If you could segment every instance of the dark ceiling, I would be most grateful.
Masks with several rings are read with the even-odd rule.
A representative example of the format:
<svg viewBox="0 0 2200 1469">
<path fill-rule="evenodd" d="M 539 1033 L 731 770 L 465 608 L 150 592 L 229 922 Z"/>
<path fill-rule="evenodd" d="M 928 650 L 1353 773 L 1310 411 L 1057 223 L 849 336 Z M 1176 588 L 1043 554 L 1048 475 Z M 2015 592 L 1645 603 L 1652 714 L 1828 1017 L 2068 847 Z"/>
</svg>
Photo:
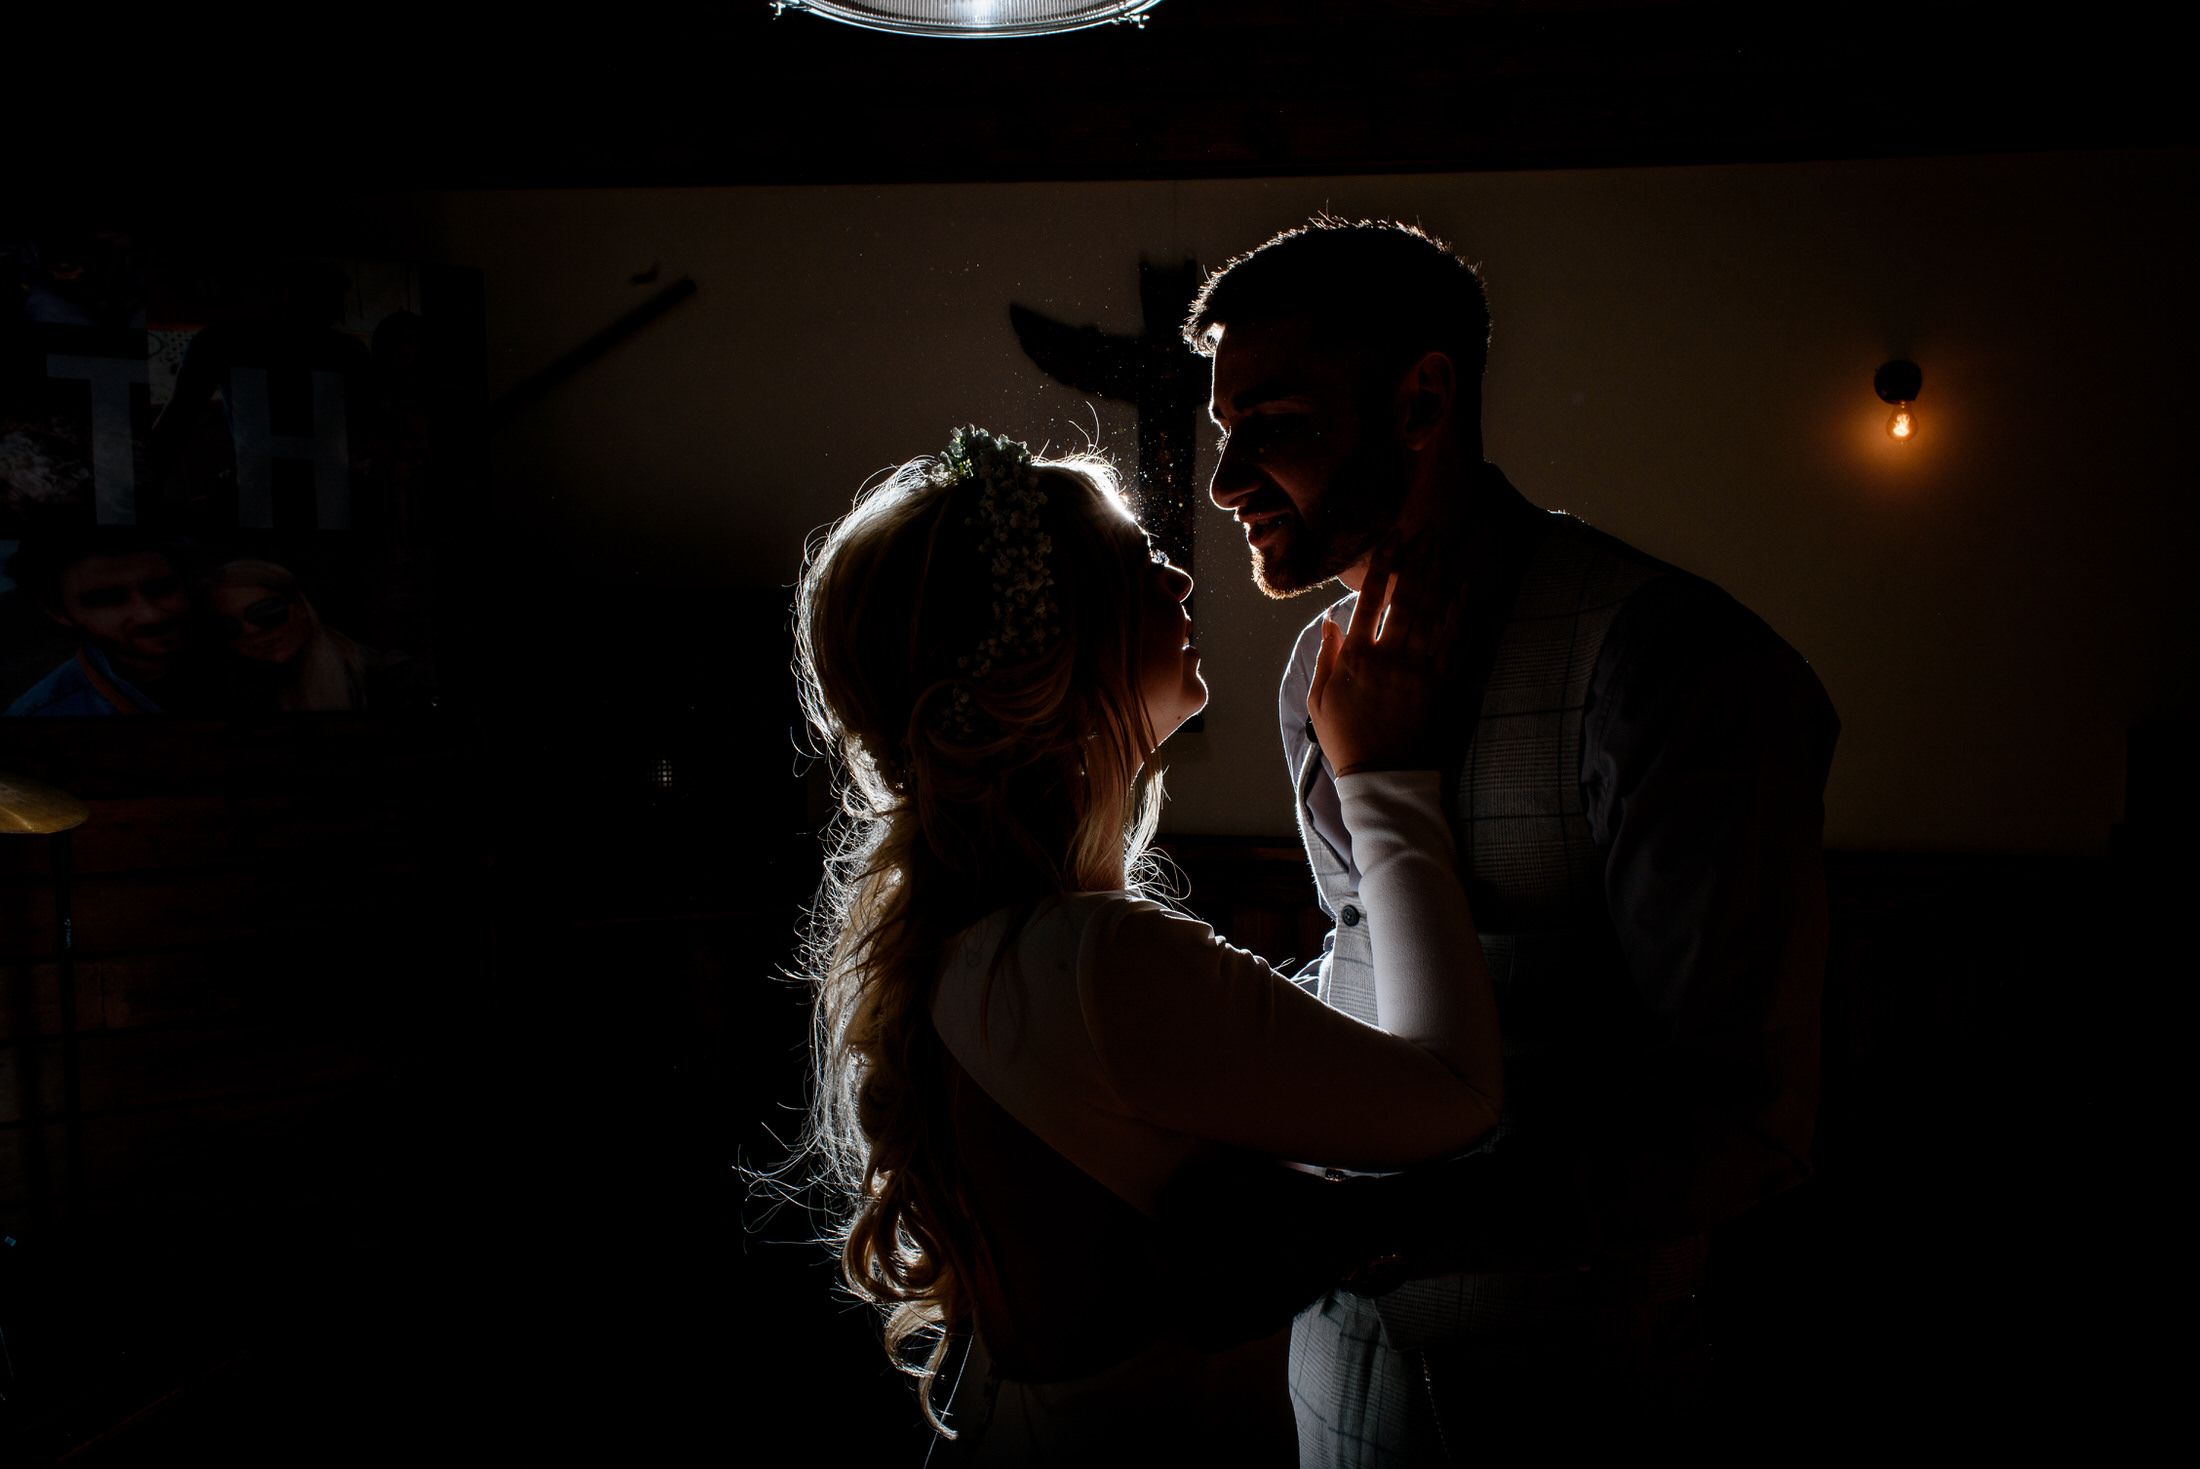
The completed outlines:
<svg viewBox="0 0 2200 1469">
<path fill-rule="evenodd" d="M 801 14 L 745 16 L 718 128 L 698 122 L 642 148 L 631 134 L 575 137 L 601 171 L 733 180 L 1158 177 L 1699 162 L 2154 145 L 2192 138 L 2189 86 L 2168 76 L 2168 45 L 2151 45 L 2139 26 L 2106 24 L 2115 7 L 2092 7 L 2090 26 L 2018 26 L 2014 6 L 1590 0 L 1165 0 L 1142 31 L 1120 26 L 1022 42 L 945 42 L 869 34 Z M 685 97 L 666 110 L 696 116 Z"/>
<path fill-rule="evenodd" d="M 2062 5 L 2047 26 L 2004 4 L 1717 3 L 1707 0 L 1165 0 L 1147 23 L 1022 40 L 954 41 L 870 33 L 755 1 L 517 10 L 491 27 L 430 5 L 322 9 L 264 23 L 144 22 L 119 43 L 81 23 L 17 53 L 15 155 L 35 176 L 261 188 L 656 185 L 1170 177 L 1711 162 L 2192 144 L 2191 93 L 2162 6 Z"/>
</svg>

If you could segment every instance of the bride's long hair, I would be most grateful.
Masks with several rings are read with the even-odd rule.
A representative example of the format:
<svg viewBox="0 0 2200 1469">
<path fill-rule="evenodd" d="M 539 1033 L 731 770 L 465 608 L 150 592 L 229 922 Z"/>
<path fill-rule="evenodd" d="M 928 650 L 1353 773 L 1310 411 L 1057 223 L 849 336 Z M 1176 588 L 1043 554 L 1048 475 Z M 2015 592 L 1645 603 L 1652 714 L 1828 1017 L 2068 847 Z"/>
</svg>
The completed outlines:
<svg viewBox="0 0 2200 1469">
<path fill-rule="evenodd" d="M 805 1140 L 836 1193 L 834 1239 L 848 1286 L 883 1310 L 888 1355 L 919 1379 L 924 1415 L 943 1434 L 929 1391 L 954 1325 L 970 1311 L 971 1227 L 948 1109 L 944 1050 L 928 1015 L 941 961 L 954 935 L 994 911 L 1015 910 L 995 965 L 1038 904 L 1057 894 L 1122 887 L 1139 873 L 1161 804 L 1137 664 L 1147 551 L 1106 461 L 1086 456 L 1035 461 L 1049 595 L 1058 611 L 1036 653 L 970 676 L 981 644 L 1001 633 L 1000 562 L 986 550 L 980 484 L 924 458 L 900 467 L 809 548 L 796 606 L 796 670 L 808 724 L 834 766 L 838 811 L 807 949 L 807 976 L 815 986 L 815 1090 Z"/>
</svg>

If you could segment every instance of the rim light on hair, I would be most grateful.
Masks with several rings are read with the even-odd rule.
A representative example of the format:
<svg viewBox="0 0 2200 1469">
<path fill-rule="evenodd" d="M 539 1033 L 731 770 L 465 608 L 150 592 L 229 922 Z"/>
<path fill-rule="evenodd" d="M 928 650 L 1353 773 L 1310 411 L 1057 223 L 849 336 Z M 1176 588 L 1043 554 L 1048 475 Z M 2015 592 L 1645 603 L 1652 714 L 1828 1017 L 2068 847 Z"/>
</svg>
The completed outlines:
<svg viewBox="0 0 2200 1469">
<path fill-rule="evenodd" d="M 883 1311 L 888 1355 L 919 1380 L 926 1419 L 945 1434 L 929 1392 L 953 1327 L 971 1311 L 971 1239 L 946 1097 L 949 1059 L 929 1019 L 939 967 L 959 934 L 991 913 L 1009 913 L 992 973 L 999 977 L 1023 926 L 1046 902 L 1069 892 L 1137 888 L 1161 803 L 1138 667 L 1148 562 L 1146 546 L 1102 458 L 1035 459 L 1023 445 L 965 427 L 940 457 L 905 463 L 811 546 L 797 598 L 797 678 L 813 737 L 833 763 L 839 814 L 827 840 L 825 879 L 813 908 L 803 976 L 814 986 L 814 1099 L 802 1151 L 831 1193 L 844 1282 Z"/>
</svg>

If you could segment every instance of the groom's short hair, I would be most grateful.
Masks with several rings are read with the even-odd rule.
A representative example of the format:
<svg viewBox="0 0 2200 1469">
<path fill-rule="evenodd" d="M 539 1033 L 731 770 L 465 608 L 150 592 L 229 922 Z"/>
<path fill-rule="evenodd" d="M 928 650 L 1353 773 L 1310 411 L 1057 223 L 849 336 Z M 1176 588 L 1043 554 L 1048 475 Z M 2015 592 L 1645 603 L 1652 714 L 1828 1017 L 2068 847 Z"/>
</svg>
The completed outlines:
<svg viewBox="0 0 2200 1469">
<path fill-rule="evenodd" d="M 173 567 L 177 561 L 176 549 L 167 539 L 135 526 L 75 526 L 26 534 L 6 563 L 6 575 L 34 602 L 57 611 L 62 609 L 64 584 L 69 570 L 90 558 L 156 554 L 166 557 Z"/>
<path fill-rule="evenodd" d="M 1361 353 L 1366 371 L 1393 380 L 1424 352 L 1438 349 L 1450 356 L 1462 378 L 1479 379 L 1486 364 L 1490 325 L 1486 297 L 1477 272 L 1446 243 L 1415 226 L 1393 221 L 1351 220 L 1323 214 L 1234 259 L 1210 277 L 1191 307 L 1181 334 L 1194 352 L 1212 356 L 1217 327 L 1308 320 L 1314 345 L 1321 349 Z"/>
</svg>

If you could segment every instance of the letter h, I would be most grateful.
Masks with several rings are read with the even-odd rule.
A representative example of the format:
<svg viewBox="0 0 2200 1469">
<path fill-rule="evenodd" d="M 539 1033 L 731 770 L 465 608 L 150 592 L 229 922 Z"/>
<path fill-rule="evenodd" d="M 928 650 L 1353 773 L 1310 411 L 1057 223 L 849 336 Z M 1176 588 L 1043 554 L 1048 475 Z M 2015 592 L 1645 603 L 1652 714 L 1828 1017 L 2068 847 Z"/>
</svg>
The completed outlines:
<svg viewBox="0 0 2200 1469">
<path fill-rule="evenodd" d="M 237 472 L 239 526 L 268 529 L 274 526 L 273 461 L 278 458 L 309 460 L 315 465 L 316 525 L 323 530 L 350 528 L 350 464 L 347 435 L 345 374 L 335 371 L 313 371 L 313 432 L 311 436 L 276 435 L 272 433 L 267 368 L 231 367 L 228 390 Z"/>
</svg>

